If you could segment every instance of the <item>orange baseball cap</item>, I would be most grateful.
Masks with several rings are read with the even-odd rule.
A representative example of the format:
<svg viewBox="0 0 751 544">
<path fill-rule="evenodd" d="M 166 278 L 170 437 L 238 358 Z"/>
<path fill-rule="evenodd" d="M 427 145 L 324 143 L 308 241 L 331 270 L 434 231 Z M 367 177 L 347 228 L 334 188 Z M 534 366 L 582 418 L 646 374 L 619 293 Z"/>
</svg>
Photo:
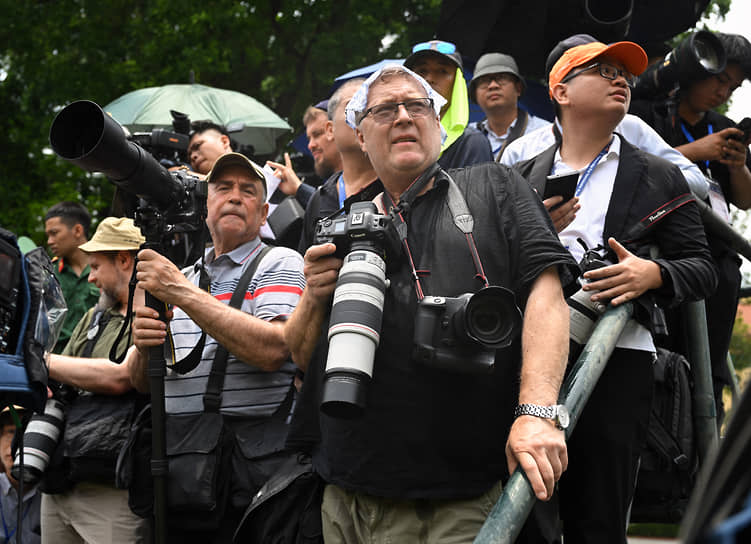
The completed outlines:
<svg viewBox="0 0 751 544">
<path fill-rule="evenodd" d="M 626 70 L 637 76 L 645 70 L 648 64 L 648 58 L 644 50 L 636 43 L 625 41 L 607 45 L 601 42 L 594 42 L 573 47 L 564 52 L 551 69 L 549 75 L 549 92 L 552 99 L 552 88 L 559 83 L 575 68 L 582 65 L 595 58 L 603 55 L 607 55 L 621 62 Z"/>
</svg>

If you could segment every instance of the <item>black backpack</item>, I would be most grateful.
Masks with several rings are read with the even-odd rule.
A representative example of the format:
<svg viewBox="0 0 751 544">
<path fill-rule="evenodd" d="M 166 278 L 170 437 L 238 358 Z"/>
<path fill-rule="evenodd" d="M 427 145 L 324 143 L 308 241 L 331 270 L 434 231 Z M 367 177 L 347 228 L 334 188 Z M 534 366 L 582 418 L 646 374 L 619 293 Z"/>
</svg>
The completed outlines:
<svg viewBox="0 0 751 544">
<path fill-rule="evenodd" d="M 698 458 L 694 435 L 692 404 L 692 386 L 690 366 L 684 355 L 658 348 L 654 371 L 655 386 L 646 446 L 642 454 L 631 518 L 635 522 L 649 522 L 676 523 L 681 521 L 696 478 L 698 467 Z"/>
</svg>

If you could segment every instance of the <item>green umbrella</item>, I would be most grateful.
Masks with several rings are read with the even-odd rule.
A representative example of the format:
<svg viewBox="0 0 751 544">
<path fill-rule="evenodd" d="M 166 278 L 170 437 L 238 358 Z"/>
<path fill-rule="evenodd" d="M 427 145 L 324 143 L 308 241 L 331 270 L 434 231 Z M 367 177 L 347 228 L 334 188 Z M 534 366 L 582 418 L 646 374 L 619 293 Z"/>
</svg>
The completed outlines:
<svg viewBox="0 0 751 544">
<path fill-rule="evenodd" d="M 257 155 L 267 155 L 276 151 L 276 141 L 279 136 L 292 130 L 289 124 L 264 105 L 253 98 L 239 92 L 211 87 L 198 84 L 172 84 L 159 87 L 149 87 L 130 92 L 103 107 L 113 118 L 133 132 L 148 132 L 155 128 L 172 128 L 171 109 L 188 115 L 191 120 L 210 120 L 226 127 L 234 140 L 243 145 L 252 145 Z"/>
</svg>

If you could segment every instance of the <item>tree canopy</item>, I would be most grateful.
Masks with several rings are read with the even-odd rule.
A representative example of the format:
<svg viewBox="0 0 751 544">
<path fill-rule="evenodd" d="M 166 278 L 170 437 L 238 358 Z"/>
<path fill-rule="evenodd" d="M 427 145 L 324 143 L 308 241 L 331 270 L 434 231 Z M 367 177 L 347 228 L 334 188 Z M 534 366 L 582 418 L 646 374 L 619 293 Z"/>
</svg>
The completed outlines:
<svg viewBox="0 0 751 544">
<path fill-rule="evenodd" d="M 4 159 L 0 170 L 5 196 L 0 202 L 0 224 L 20 234 L 28 234 L 39 243 L 43 242 L 43 212 L 59 200 L 81 200 L 95 215 L 106 212 L 114 188 L 101 177 L 94 177 L 58 159 L 48 147 L 49 128 L 56 113 L 68 103 L 86 98 L 103 105 L 128 92 L 142 87 L 188 82 L 191 72 L 198 83 L 240 91 L 260 100 L 299 129 L 304 108 L 326 97 L 335 76 L 386 57 L 402 57 L 412 43 L 432 37 L 438 18 L 441 0 L 273 0 L 266 2 L 219 0 L 209 3 L 197 0 L 114 0 L 106 2 L 86 1 L 0 0 L 3 22 L 0 31 L 0 104 L 5 122 L 0 138 Z"/>
<path fill-rule="evenodd" d="M 198 0 L 117 0 L 94 2 L 87 0 L 0 0 L 3 23 L 0 27 L 0 105 L 5 123 L 0 139 L 4 159 L 0 168 L 4 198 L 0 200 L 0 225 L 44 243 L 42 214 L 50 205 L 61 200 L 81 200 L 96 217 L 107 213 L 114 186 L 58 159 L 48 147 L 50 123 L 61 108 L 74 100 L 88 99 L 103 105 L 128 92 L 143 87 L 188 82 L 192 73 L 197 83 L 244 92 L 273 109 L 299 131 L 303 109 L 328 95 L 334 78 L 342 73 L 387 58 L 405 57 L 411 44 L 433 37 L 439 17 L 441 0 L 270 0 L 266 2 L 223 0 L 208 3 Z M 715 0 L 710 8 L 725 13 L 731 0 Z"/>
</svg>

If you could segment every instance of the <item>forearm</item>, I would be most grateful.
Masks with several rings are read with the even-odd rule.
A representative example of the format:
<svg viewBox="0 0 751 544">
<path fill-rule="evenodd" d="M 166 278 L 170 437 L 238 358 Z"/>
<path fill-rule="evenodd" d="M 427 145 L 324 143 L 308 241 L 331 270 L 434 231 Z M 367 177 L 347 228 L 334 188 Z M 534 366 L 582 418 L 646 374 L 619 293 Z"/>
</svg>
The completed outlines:
<svg viewBox="0 0 751 544">
<path fill-rule="evenodd" d="M 569 341 L 569 311 L 563 295 L 556 267 L 551 267 L 540 275 L 533 286 L 526 305 L 522 337 L 522 362 L 519 403 L 528 403 L 544 405 L 556 404 L 567 362 Z"/>
<path fill-rule="evenodd" d="M 140 393 L 150 393 L 150 385 L 148 377 L 148 358 L 147 354 L 138 349 L 134 345 L 128 352 L 123 365 L 127 366 L 131 385 Z"/>
<path fill-rule="evenodd" d="M 732 194 L 731 202 L 737 207 L 744 210 L 751 207 L 751 172 L 748 167 L 744 165 L 742 167 L 730 170 L 730 178 Z"/>
<path fill-rule="evenodd" d="M 117 364 L 107 359 L 101 358 L 92 358 L 74 357 L 52 354 L 49 357 L 49 374 L 51 378 L 66 384 L 95 393 L 111 395 L 121 395 L 132 389 L 129 371 L 126 364 Z"/>
<path fill-rule="evenodd" d="M 222 345 L 238 359 L 250 365 L 269 371 L 277 370 L 290 355 L 283 336 L 284 323 L 280 321 L 266 321 L 222 303 L 209 294 L 195 287 L 183 293 L 177 305 L 204 331 Z"/>
<path fill-rule="evenodd" d="M 679 146 L 677 146 L 674 148 L 692 162 L 696 162 L 702 160 L 706 160 L 701 151 L 702 149 L 701 145 L 695 141 Z"/>
<path fill-rule="evenodd" d="M 298 305 L 286 323 L 284 329 L 284 335 L 286 343 L 291 353 L 292 359 L 301 370 L 306 371 L 310 359 L 320 336 L 322 324 L 326 314 L 326 308 L 315 301 L 309 290 L 305 288 Z"/>
</svg>

